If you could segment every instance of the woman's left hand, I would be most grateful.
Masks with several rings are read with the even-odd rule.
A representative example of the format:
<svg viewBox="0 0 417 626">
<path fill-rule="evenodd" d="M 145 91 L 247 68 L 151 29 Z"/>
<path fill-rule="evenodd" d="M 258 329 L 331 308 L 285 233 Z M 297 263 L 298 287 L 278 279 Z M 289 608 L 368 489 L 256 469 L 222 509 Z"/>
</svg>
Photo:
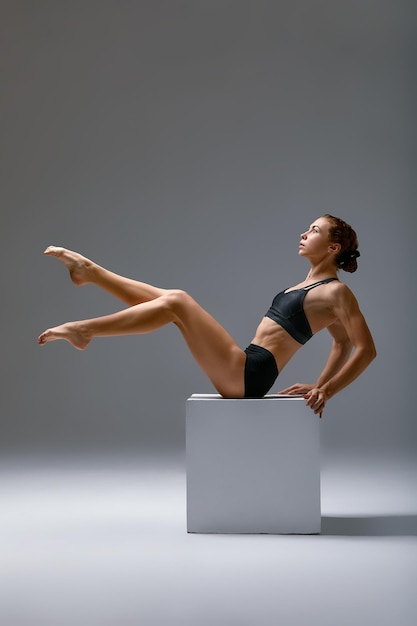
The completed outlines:
<svg viewBox="0 0 417 626">
<path fill-rule="evenodd" d="M 306 405 L 311 407 L 315 414 L 319 414 L 320 418 L 322 418 L 323 411 L 325 407 L 327 401 L 329 397 L 323 389 L 324 388 L 314 387 L 311 390 L 303 394 L 303 397 L 307 400 Z"/>
<path fill-rule="evenodd" d="M 297 383 L 279 392 L 283 394 L 298 395 L 302 395 L 307 400 L 306 405 L 311 407 L 315 414 L 319 414 L 321 419 L 326 402 L 329 398 L 323 389 L 311 384 L 307 384 Z"/>
</svg>

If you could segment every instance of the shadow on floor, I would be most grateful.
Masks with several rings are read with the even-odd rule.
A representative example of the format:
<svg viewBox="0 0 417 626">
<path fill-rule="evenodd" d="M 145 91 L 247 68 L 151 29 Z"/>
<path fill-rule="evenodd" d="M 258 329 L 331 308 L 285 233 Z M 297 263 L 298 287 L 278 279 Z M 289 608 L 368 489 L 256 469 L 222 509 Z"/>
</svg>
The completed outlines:
<svg viewBox="0 0 417 626">
<path fill-rule="evenodd" d="M 385 515 L 380 516 L 370 516 L 342 517 L 322 516 L 321 533 L 323 535 L 354 536 L 417 536 L 417 515 Z"/>
</svg>

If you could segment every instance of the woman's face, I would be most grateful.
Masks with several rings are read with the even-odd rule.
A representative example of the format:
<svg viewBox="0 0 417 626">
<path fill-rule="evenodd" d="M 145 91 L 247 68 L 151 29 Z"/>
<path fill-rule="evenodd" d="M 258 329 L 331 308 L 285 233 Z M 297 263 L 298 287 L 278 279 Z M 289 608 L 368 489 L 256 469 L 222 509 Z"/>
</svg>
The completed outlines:
<svg viewBox="0 0 417 626">
<path fill-rule="evenodd" d="M 327 218 L 321 217 L 313 222 L 307 231 L 301 234 L 300 238 L 299 251 L 299 256 L 307 256 L 308 258 L 323 257 L 330 253 L 335 253 L 335 246 L 339 246 L 339 244 L 335 244 L 329 240 L 329 234 L 330 224 Z"/>
</svg>

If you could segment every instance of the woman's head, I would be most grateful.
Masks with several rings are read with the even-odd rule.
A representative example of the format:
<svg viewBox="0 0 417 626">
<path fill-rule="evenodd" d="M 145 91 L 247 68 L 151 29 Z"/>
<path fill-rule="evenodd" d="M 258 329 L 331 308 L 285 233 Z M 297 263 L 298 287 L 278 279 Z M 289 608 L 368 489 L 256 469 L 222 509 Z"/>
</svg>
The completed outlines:
<svg viewBox="0 0 417 626">
<path fill-rule="evenodd" d="M 351 226 L 341 219 L 328 214 L 322 216 L 327 219 L 329 223 L 329 241 L 340 244 L 340 251 L 336 256 L 335 261 L 337 268 L 352 273 L 357 270 L 357 259 L 360 255 L 358 248 L 358 242 L 356 233 Z"/>
</svg>

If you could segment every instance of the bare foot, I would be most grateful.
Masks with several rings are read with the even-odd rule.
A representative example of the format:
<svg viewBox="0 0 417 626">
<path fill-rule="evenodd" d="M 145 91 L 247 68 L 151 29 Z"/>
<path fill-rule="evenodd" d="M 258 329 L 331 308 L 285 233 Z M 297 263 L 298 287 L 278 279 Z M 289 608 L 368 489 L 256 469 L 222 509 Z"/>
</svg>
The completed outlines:
<svg viewBox="0 0 417 626">
<path fill-rule="evenodd" d="M 44 345 L 49 342 L 54 340 L 63 339 L 67 341 L 76 348 L 80 350 L 84 350 L 90 342 L 91 338 L 86 331 L 81 329 L 80 324 L 76 322 L 70 322 L 44 331 L 38 338 L 38 342 L 40 345 Z"/>
<path fill-rule="evenodd" d="M 43 252 L 47 256 L 55 256 L 66 266 L 69 271 L 71 279 L 75 285 L 79 286 L 89 282 L 89 278 L 93 264 L 90 260 L 80 254 L 61 247 L 54 246 L 50 246 Z"/>
</svg>

